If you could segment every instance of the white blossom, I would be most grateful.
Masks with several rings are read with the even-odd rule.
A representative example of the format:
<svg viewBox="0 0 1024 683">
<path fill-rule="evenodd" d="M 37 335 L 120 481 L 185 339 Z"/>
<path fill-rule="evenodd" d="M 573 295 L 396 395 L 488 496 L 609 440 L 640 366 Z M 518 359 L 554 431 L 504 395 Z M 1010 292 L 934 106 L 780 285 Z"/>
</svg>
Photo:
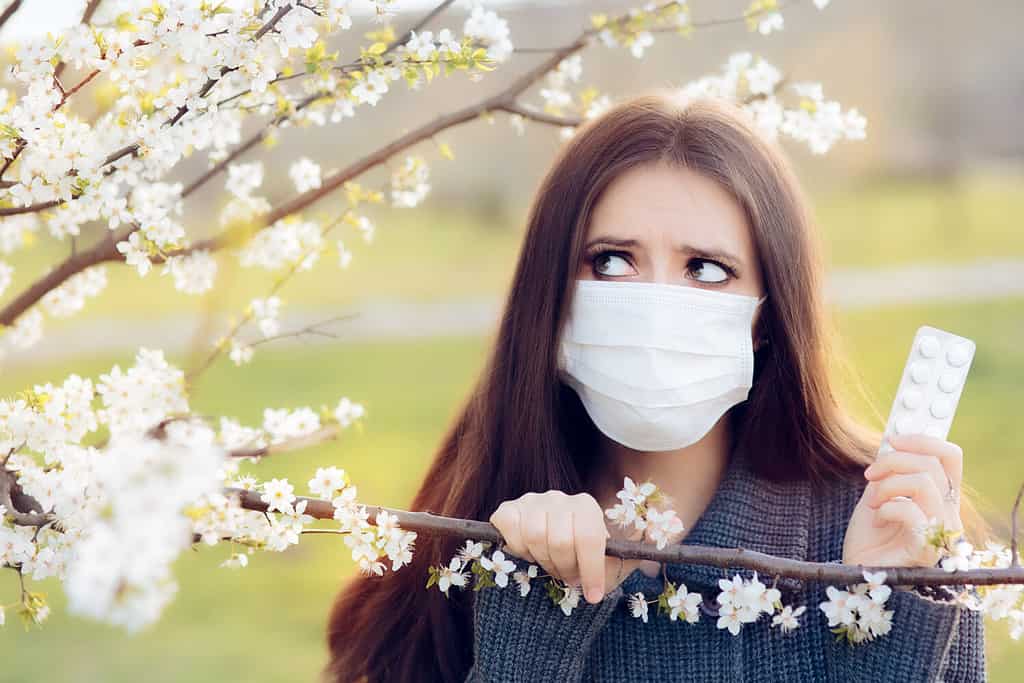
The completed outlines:
<svg viewBox="0 0 1024 683">
<path fill-rule="evenodd" d="M 462 587 L 466 585 L 467 580 L 467 576 L 462 570 L 462 562 L 458 557 L 453 557 L 447 567 L 441 569 L 438 585 L 441 591 L 447 595 L 449 587 L 454 586 Z"/>
<path fill-rule="evenodd" d="M 559 600 L 558 605 L 565 615 L 569 616 L 578 605 L 581 594 L 579 587 L 575 585 L 566 585 L 564 589 L 562 598 Z"/>
<path fill-rule="evenodd" d="M 526 571 L 517 571 L 513 574 L 513 578 L 519 586 L 520 590 L 520 594 L 523 598 L 528 594 L 531 588 L 531 579 L 536 577 L 538 573 L 538 566 L 531 564 Z"/>
<path fill-rule="evenodd" d="M 298 192 L 303 192 L 321 187 L 321 173 L 320 166 L 311 160 L 305 157 L 301 157 L 290 166 L 289 175 Z"/>
<path fill-rule="evenodd" d="M 510 32 L 507 22 L 493 11 L 484 9 L 481 4 L 476 4 L 464 24 L 463 32 L 468 36 L 481 40 L 487 45 L 487 53 L 489 57 L 500 63 L 508 59 L 514 48 L 510 36 Z"/>
<path fill-rule="evenodd" d="M 696 623 L 699 619 L 699 606 L 703 602 L 703 598 L 701 594 L 697 592 L 691 593 L 685 585 L 681 584 L 667 600 L 668 605 L 670 609 L 669 618 L 673 621 L 677 620 L 681 613 L 688 623 Z"/>
<path fill-rule="evenodd" d="M 798 617 L 806 611 L 806 606 L 802 605 L 794 609 L 791 605 L 785 605 L 781 611 L 772 618 L 772 626 L 780 626 L 782 632 L 787 632 L 796 629 L 800 624 Z"/>
<path fill-rule="evenodd" d="M 508 573 L 516 569 L 515 563 L 507 559 L 502 551 L 499 550 L 494 552 L 490 558 L 483 556 L 480 557 L 480 563 L 484 568 L 495 572 L 494 582 L 500 587 L 504 587 L 508 585 Z"/>
</svg>

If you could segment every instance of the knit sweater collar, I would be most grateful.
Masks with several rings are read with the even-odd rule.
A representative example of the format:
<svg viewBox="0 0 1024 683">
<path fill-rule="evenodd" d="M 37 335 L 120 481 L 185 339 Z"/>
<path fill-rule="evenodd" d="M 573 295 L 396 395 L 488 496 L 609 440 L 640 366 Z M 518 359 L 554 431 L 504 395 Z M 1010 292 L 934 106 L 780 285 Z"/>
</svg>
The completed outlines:
<svg viewBox="0 0 1024 683">
<path fill-rule="evenodd" d="M 743 549 L 796 560 L 806 560 L 808 554 L 811 487 L 808 481 L 775 482 L 758 476 L 751 470 L 745 457 L 740 451 L 733 451 L 721 481 L 710 503 L 682 541 L 682 545 L 696 545 Z M 755 571 L 739 567 L 727 569 L 713 566 L 681 563 L 666 565 L 665 572 L 671 582 L 698 583 L 717 588 L 719 579 L 729 578 L 738 573 L 745 579 L 753 578 Z M 803 580 L 780 576 L 776 585 L 779 589 L 799 591 L 803 589 Z M 758 578 L 767 585 L 773 585 L 774 577 L 759 574 Z"/>
</svg>

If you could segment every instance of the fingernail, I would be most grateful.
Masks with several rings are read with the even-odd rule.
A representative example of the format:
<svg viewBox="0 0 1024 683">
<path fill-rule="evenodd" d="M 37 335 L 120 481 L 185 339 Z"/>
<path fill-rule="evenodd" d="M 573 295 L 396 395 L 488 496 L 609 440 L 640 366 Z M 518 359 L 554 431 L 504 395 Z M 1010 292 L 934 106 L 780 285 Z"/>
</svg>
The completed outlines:
<svg viewBox="0 0 1024 683">
<path fill-rule="evenodd" d="M 592 587 L 592 586 L 585 589 L 585 595 L 588 602 L 595 604 L 600 601 L 599 591 L 596 587 Z"/>
</svg>

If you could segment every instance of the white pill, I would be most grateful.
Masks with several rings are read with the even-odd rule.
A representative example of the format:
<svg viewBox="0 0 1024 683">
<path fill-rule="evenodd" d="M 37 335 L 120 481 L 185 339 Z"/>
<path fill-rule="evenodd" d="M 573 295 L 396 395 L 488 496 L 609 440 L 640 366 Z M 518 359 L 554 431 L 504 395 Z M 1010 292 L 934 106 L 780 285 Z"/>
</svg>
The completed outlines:
<svg viewBox="0 0 1024 683">
<path fill-rule="evenodd" d="M 944 438 L 943 430 L 940 425 L 930 425 L 925 429 L 924 433 L 929 436 L 940 438 Z"/>
<path fill-rule="evenodd" d="M 913 381 L 918 384 L 925 384 L 930 378 L 930 371 L 928 365 L 922 362 L 916 362 L 911 365 L 910 373 Z"/>
<path fill-rule="evenodd" d="M 881 444 L 878 453 L 883 454 L 894 451 L 895 450 L 888 441 L 889 440 L 884 440 Z"/>
<path fill-rule="evenodd" d="M 952 403 L 947 397 L 939 396 L 931 404 L 930 411 L 933 416 L 939 419 L 946 419 L 952 412 Z"/>
<path fill-rule="evenodd" d="M 960 374 L 954 371 L 945 371 L 940 377 L 938 381 L 938 385 L 941 390 L 947 393 L 951 393 L 955 392 L 960 383 Z"/>
<path fill-rule="evenodd" d="M 947 360 L 952 366 L 959 367 L 963 365 L 969 360 L 970 354 L 969 344 L 963 342 L 959 342 L 947 351 Z"/>
<path fill-rule="evenodd" d="M 932 358 L 936 357 L 940 349 L 940 344 L 937 338 L 932 335 L 926 335 L 921 337 L 918 348 L 921 355 L 927 358 Z"/>
<path fill-rule="evenodd" d="M 919 390 L 912 388 L 906 388 L 902 394 L 901 398 L 902 404 L 908 409 L 913 410 L 921 405 L 922 398 L 922 394 Z"/>
<path fill-rule="evenodd" d="M 901 417 L 896 423 L 895 428 L 896 432 L 900 434 L 905 434 L 915 432 L 917 425 L 917 421 L 910 415 Z"/>
</svg>

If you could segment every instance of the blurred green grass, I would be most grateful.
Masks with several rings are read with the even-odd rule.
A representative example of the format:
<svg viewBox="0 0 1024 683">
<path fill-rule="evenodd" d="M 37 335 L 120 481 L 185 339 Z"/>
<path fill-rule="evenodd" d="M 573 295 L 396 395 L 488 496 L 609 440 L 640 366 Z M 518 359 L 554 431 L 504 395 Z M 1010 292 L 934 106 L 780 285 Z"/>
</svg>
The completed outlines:
<svg viewBox="0 0 1024 683">
<path fill-rule="evenodd" d="M 248 568 L 237 572 L 216 567 L 230 549 L 203 547 L 176 562 L 181 591 L 157 626 L 132 638 L 98 623 L 67 616 L 59 583 L 49 580 L 36 585 L 52 599 L 54 614 L 42 630 L 24 633 L 12 611 L 0 637 L 0 681 L 219 681 L 240 678 L 262 681 L 313 680 L 324 660 L 324 629 L 327 612 L 338 588 L 355 571 L 345 545 L 334 536 L 311 536 L 285 554 L 256 554 Z M 364 430 L 346 430 L 339 441 L 247 466 L 260 479 L 286 475 L 302 492 L 318 466 L 334 464 L 348 469 L 364 501 L 402 508 L 409 502 L 448 422 L 456 415 L 483 361 L 487 339 L 476 337 L 284 348 L 260 347 L 253 365 L 242 370 L 224 361 L 209 369 L 192 400 L 194 410 L 259 423 L 263 407 L 333 404 L 344 394 L 368 407 Z M 1024 299 L 1012 298 L 987 302 L 905 306 L 837 313 L 842 341 L 870 396 L 858 396 L 851 377 L 840 377 L 856 413 L 877 428 L 886 415 L 915 329 L 927 323 L 976 339 L 979 347 L 950 438 L 964 446 L 966 482 L 984 496 L 982 508 L 997 525 L 1005 522 L 1024 471 L 1018 450 L 1024 442 L 1024 424 L 1015 414 L 1024 367 Z M 952 186 L 921 182 L 875 184 L 815 199 L 830 267 L 866 267 L 927 262 L 957 263 L 977 258 L 1024 258 L 1024 240 L 1015 219 L 1024 207 L 1020 180 L 974 177 Z M 337 269 L 334 253 L 311 273 L 301 274 L 282 291 L 287 303 L 327 309 L 380 296 L 417 300 L 502 295 L 512 270 L 521 234 L 513 219 L 428 207 L 410 213 L 396 210 L 375 218 L 378 227 L 374 245 L 364 245 L 356 234 L 339 234 L 356 254 L 348 270 Z M 214 300 L 203 301 L 174 292 L 170 279 L 153 273 L 141 280 L 130 269 L 111 266 L 109 289 L 70 322 L 47 321 L 50 331 L 94 315 L 143 319 L 210 306 L 236 312 L 271 285 L 269 273 L 225 268 Z M 75 372 L 95 378 L 116 363 L 131 365 L 131 354 L 72 359 L 53 365 L 6 367 L 0 379 L 0 397 Z M 1011 641 L 1002 622 L 988 628 L 990 680 L 1012 681 L 1024 663 L 1024 643 Z M 68 247 L 44 242 L 14 262 L 21 283 L 41 273 L 47 260 Z M 0 604 L 17 600 L 17 578 L 9 571 L 0 571 Z"/>
</svg>

